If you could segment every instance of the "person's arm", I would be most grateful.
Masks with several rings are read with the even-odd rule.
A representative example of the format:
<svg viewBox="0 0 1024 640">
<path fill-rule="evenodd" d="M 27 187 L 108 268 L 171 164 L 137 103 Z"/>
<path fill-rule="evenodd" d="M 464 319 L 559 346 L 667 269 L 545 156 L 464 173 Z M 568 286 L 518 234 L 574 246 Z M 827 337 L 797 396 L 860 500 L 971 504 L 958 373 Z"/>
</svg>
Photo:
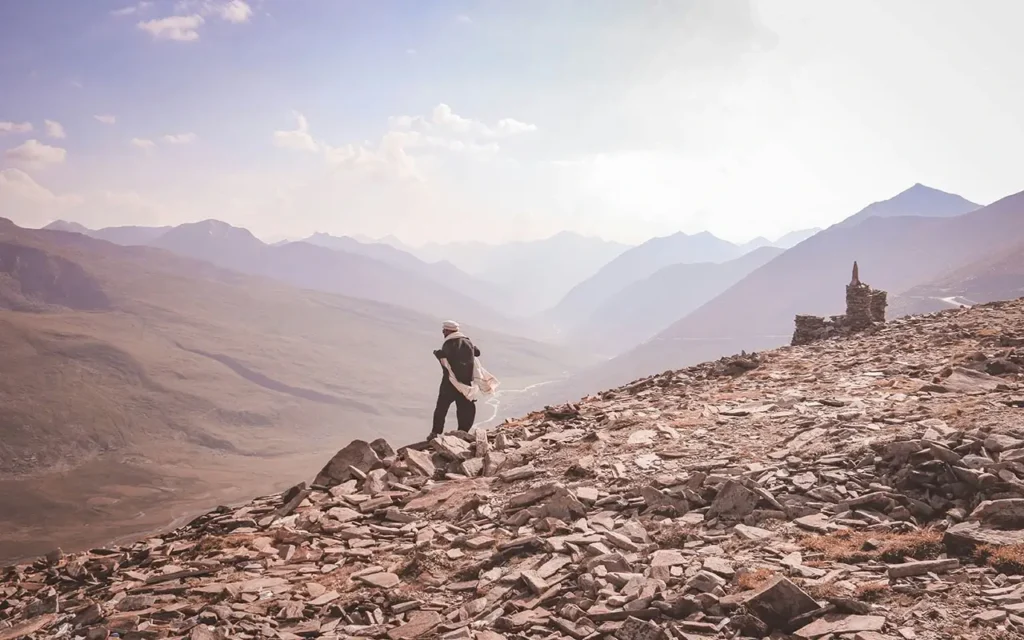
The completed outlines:
<svg viewBox="0 0 1024 640">
<path fill-rule="evenodd" d="M 443 358 L 453 363 L 453 357 L 455 354 L 453 353 L 455 340 L 449 340 L 445 342 L 440 350 L 435 351 L 435 356 L 439 359 Z"/>
</svg>

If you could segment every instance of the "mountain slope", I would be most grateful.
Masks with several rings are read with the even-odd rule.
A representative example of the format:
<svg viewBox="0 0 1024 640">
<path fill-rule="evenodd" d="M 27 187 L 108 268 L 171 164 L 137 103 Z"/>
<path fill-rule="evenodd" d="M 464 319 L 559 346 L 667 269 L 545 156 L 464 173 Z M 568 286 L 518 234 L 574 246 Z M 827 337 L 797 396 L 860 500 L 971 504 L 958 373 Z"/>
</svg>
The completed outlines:
<svg viewBox="0 0 1024 640">
<path fill-rule="evenodd" d="M 90 229 L 78 223 L 58 220 L 43 228 L 47 230 L 73 232 L 125 246 L 143 246 L 149 244 L 158 237 L 172 228 L 168 226 L 160 227 L 132 226 L 107 227 L 96 230 Z"/>
<path fill-rule="evenodd" d="M 995 301 L 1012 299 L 1024 296 L 1024 240 L 1019 244 L 967 264 L 929 282 L 913 287 L 894 298 L 890 303 L 893 313 L 902 315 L 934 312 L 963 304 L 971 305 Z"/>
<path fill-rule="evenodd" d="M 25 230 L 3 220 L 0 224 L 0 289 L 34 305 L 29 312 L 0 310 L 0 518 L 0 548 L 45 549 L 56 534 L 87 525 L 94 544 L 180 516 L 192 509 L 234 499 L 257 486 L 270 488 L 304 473 L 310 455 L 353 437 L 387 437 L 399 442 L 416 440 L 426 433 L 441 371 L 431 354 L 441 335 L 436 320 L 399 307 L 293 288 L 274 280 L 244 275 L 147 247 L 122 247 L 74 233 Z M 509 389 L 556 378 L 580 365 L 562 349 L 469 327 L 465 329 L 482 349 L 485 363 Z"/>
<path fill-rule="evenodd" d="M 569 232 L 563 232 L 542 240 L 490 245 L 478 242 L 428 245 L 415 250 L 416 255 L 427 261 L 448 260 L 467 273 L 500 286 L 507 302 L 502 308 L 518 309 L 523 316 L 532 316 L 556 304 L 570 289 L 590 276 L 628 249 L 627 245 L 584 236 Z"/>
<path fill-rule="evenodd" d="M 623 253 L 603 267 L 594 275 L 577 285 L 553 308 L 546 315 L 561 326 L 571 326 L 585 320 L 614 295 L 629 285 L 652 275 L 661 269 L 674 264 L 708 262 L 723 262 L 742 255 L 742 249 L 707 232 L 691 235 L 680 232 L 670 236 L 652 239 Z"/>
<path fill-rule="evenodd" d="M 424 276 L 368 257 L 301 242 L 295 242 L 274 246 L 266 245 L 246 230 L 217 221 L 210 220 L 175 227 L 152 242 L 151 246 L 157 247 L 244 273 L 269 277 L 295 286 L 398 305 L 439 318 L 453 317 L 463 322 L 509 331 L 516 331 L 520 326 L 467 295 L 451 289 Z"/>
<path fill-rule="evenodd" d="M 799 230 L 790 232 L 782 236 L 773 242 L 771 245 L 785 249 L 791 248 L 816 234 L 822 230 L 816 226 L 815 228 Z"/>
<path fill-rule="evenodd" d="M 108 227 L 88 232 L 91 237 L 126 246 L 141 246 L 148 245 L 171 229 L 169 226 L 159 227 L 129 226 Z"/>
<path fill-rule="evenodd" d="M 92 232 L 86 227 L 78 223 L 64 220 L 56 220 L 45 226 L 44 228 L 48 230 L 61 231 L 72 233 L 79 233 L 88 235 Z"/>
<path fill-rule="evenodd" d="M 466 295 L 494 308 L 501 299 L 500 292 L 493 286 L 467 274 L 448 261 L 427 262 L 406 251 L 386 243 L 365 242 L 354 238 L 321 233 L 317 233 L 302 241 L 307 243 L 370 258 L 430 279 L 448 288 Z"/>
<path fill-rule="evenodd" d="M 862 280 L 895 296 L 916 285 L 930 281 L 961 266 L 980 260 L 993 252 L 1008 251 L 1024 238 L 1024 193 L 1008 197 L 972 213 L 953 217 L 869 217 L 855 225 L 839 224 L 817 234 L 758 269 L 645 344 L 613 360 L 582 373 L 569 384 L 572 393 L 584 388 L 606 387 L 644 374 L 743 351 L 768 348 L 788 343 L 792 334 L 794 316 L 799 313 L 822 315 L 842 313 L 844 306 L 844 285 L 849 281 L 852 262 L 859 261 Z"/>
<path fill-rule="evenodd" d="M 572 342 L 595 343 L 601 354 L 617 355 L 652 337 L 720 293 L 751 272 L 783 253 L 783 249 L 772 247 L 761 247 L 733 260 L 721 263 L 678 264 L 663 268 L 650 277 L 630 285 L 613 296 L 585 322 L 570 331 Z"/>
<path fill-rule="evenodd" d="M 977 210 L 982 206 L 969 201 L 959 195 L 947 193 L 918 183 L 890 199 L 884 201 L 873 203 L 856 214 L 842 221 L 839 225 L 850 226 L 858 224 L 869 218 L 915 216 L 938 217 L 956 217 Z"/>
</svg>

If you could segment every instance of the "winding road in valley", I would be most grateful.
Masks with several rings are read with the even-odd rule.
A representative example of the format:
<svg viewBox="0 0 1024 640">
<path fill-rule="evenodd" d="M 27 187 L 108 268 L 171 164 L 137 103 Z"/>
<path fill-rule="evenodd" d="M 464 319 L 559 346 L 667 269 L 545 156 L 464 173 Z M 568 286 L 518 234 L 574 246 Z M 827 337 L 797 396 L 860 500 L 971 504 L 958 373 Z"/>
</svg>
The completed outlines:
<svg viewBox="0 0 1024 640">
<path fill-rule="evenodd" d="M 499 387 L 498 391 L 484 401 L 485 406 L 492 408 L 489 418 L 477 421 L 473 427 L 482 426 L 486 427 L 496 422 L 501 418 L 500 413 L 501 404 L 503 397 L 507 401 L 510 396 L 516 396 L 527 394 L 540 387 L 558 382 L 562 380 L 561 378 L 533 384 L 521 389 L 515 389 L 503 390 Z"/>
</svg>

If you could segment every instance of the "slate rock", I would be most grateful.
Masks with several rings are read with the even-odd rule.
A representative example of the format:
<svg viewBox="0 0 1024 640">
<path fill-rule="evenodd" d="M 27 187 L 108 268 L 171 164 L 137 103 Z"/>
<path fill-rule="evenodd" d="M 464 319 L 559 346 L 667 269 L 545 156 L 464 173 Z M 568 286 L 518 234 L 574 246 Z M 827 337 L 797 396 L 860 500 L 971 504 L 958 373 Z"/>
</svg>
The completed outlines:
<svg viewBox="0 0 1024 640">
<path fill-rule="evenodd" d="M 365 473 L 380 464 L 380 458 L 368 442 L 361 440 L 353 440 L 350 444 L 337 452 L 318 474 L 313 482 L 315 485 L 331 487 L 345 482 L 355 477 L 352 468 Z"/>
<path fill-rule="evenodd" d="M 785 577 L 780 576 L 775 578 L 745 599 L 743 603 L 751 613 L 759 618 L 771 628 L 787 631 L 789 621 L 819 608 L 817 602 L 809 595 Z"/>
<path fill-rule="evenodd" d="M 740 520 L 754 511 L 760 499 L 758 494 L 733 480 L 728 480 L 715 498 L 706 516 L 707 519 L 718 518 L 725 520 Z"/>
</svg>

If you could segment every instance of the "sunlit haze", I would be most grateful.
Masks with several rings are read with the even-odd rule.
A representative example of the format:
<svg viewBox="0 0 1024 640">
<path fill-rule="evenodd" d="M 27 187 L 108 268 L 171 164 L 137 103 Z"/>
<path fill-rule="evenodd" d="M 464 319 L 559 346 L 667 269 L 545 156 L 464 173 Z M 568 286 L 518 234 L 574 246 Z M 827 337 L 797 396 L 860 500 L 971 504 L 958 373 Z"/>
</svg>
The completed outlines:
<svg viewBox="0 0 1024 640">
<path fill-rule="evenodd" d="M 950 0 L 827 2 L 812 0 L 623 1 L 619 0 L 378 2 L 329 0 L 159 0 L 137 3 L 66 0 L 59 2 L 3 2 L 0 15 L 0 212 L 23 226 L 41 226 L 59 217 L 94 227 L 129 224 L 158 225 L 215 218 L 248 228 L 265 239 L 300 238 L 316 231 L 375 237 L 392 234 L 409 243 L 476 239 L 494 242 L 542 237 L 566 230 L 634 244 L 656 235 L 707 230 L 733 242 L 831 223 L 920 182 L 985 204 L 1022 188 L 1017 152 L 1024 147 L 1024 85 L 1015 79 L 1024 56 L 1024 4 L 1016 0 L 965 2 Z"/>
</svg>

